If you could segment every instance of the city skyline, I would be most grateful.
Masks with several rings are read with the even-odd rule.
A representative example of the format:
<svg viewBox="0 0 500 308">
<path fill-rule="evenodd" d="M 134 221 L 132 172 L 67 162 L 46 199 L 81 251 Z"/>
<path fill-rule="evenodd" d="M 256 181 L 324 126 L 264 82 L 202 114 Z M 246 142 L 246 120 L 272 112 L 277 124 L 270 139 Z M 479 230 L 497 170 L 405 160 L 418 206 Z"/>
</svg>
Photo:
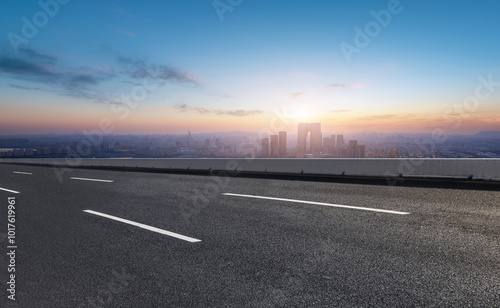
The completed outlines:
<svg viewBox="0 0 500 308">
<path fill-rule="evenodd" d="M 97 131 L 67 135 L 30 135 L 0 138 L 0 158 L 32 157 L 97 158 L 216 158 L 500 158 L 500 131 L 483 132 L 472 136 L 464 135 L 440 136 L 432 134 L 389 134 L 367 133 L 344 135 L 321 131 L 321 123 L 299 123 L 295 134 L 280 130 L 278 134 L 268 133 L 253 133 L 237 132 L 193 134 L 189 130 L 187 134 L 171 135 L 167 134 L 139 135 L 129 135 L 101 134 Z"/>
<path fill-rule="evenodd" d="M 500 45 L 497 39 L 500 22 L 495 13 L 500 4 L 493 1 L 462 3 L 451 1 L 432 2 L 401 0 L 308 3 L 301 1 L 191 1 L 173 2 L 150 1 L 147 5 L 135 1 L 116 2 L 43 0 L 11 3 L 0 14 L 0 91 L 0 135 L 39 134 L 66 134 L 103 128 L 106 134 L 178 134 L 190 131 L 198 133 L 233 131 L 259 132 L 267 129 L 276 134 L 280 131 L 294 131 L 299 122 L 322 123 L 323 131 L 341 132 L 428 133 L 473 135 L 483 131 L 500 130 L 500 61 L 497 56 Z"/>
</svg>

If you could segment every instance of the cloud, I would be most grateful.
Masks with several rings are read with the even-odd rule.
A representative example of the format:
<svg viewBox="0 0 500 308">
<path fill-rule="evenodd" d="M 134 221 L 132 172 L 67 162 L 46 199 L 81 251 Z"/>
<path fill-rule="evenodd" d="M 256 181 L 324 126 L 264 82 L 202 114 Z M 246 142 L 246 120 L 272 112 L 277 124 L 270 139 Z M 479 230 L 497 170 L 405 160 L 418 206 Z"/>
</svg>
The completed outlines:
<svg viewBox="0 0 500 308">
<path fill-rule="evenodd" d="M 299 93 L 294 93 L 290 95 L 293 99 L 299 99 L 305 96 L 305 93 L 301 92 Z"/>
<path fill-rule="evenodd" d="M 124 106 L 128 104 L 121 101 L 114 99 L 116 100 L 111 99 L 113 100 L 107 100 L 106 103 L 110 105 Z M 156 108 L 155 109 L 159 110 L 162 108 Z"/>
<path fill-rule="evenodd" d="M 394 118 L 398 116 L 397 114 L 385 114 L 383 115 L 376 115 L 364 117 L 363 117 L 359 119 L 368 120 L 385 119 L 387 119 Z"/>
<path fill-rule="evenodd" d="M 199 84 L 195 77 L 179 69 L 170 67 L 162 64 L 150 64 L 146 58 L 132 58 L 116 54 L 116 58 L 119 64 L 123 66 L 123 73 L 131 78 L 136 79 L 152 78 L 158 80 L 180 83 Z"/>
<path fill-rule="evenodd" d="M 51 63 L 49 64 L 55 63 L 58 59 L 57 57 L 39 52 L 31 48 L 20 48 L 19 51 L 22 56 L 28 58 L 33 61 L 45 63 Z"/>
<path fill-rule="evenodd" d="M 71 85 L 73 87 L 77 87 L 83 85 L 96 85 L 99 83 L 99 79 L 94 76 L 85 74 L 75 74 L 77 75 L 67 76 L 67 84 Z"/>
<path fill-rule="evenodd" d="M 134 58 L 125 56 L 118 54 L 116 54 L 116 59 L 118 63 L 125 66 L 140 67 L 145 66 L 147 61 L 147 59 L 143 58 Z"/>
<path fill-rule="evenodd" d="M 120 78 L 122 82 L 142 85 L 146 79 L 153 78 L 159 87 L 167 83 L 176 83 L 198 85 L 196 78 L 189 74 L 179 69 L 160 64 L 150 64 L 145 57 L 137 58 L 115 55 L 120 68 L 116 69 L 107 65 L 91 65 L 86 67 L 72 68 L 61 62 L 58 57 L 29 48 L 21 48 L 17 58 L 0 54 L 0 75 L 6 76 L 15 80 L 46 85 L 46 88 L 35 88 L 27 85 L 17 84 L 10 86 L 16 88 L 30 90 L 37 90 L 57 93 L 60 95 L 86 99 L 95 101 L 112 103 L 109 98 L 116 94 L 100 87 L 103 81 Z"/>
<path fill-rule="evenodd" d="M 342 113 L 349 112 L 352 110 L 342 109 L 340 110 L 332 110 L 329 112 L 334 113 Z"/>
<path fill-rule="evenodd" d="M 214 112 L 218 115 L 225 115 L 236 116 L 241 117 L 254 115 L 263 113 L 265 111 L 261 110 L 248 110 L 250 111 L 242 110 L 217 110 Z"/>
<path fill-rule="evenodd" d="M 155 78 L 167 81 L 172 81 L 180 83 L 185 83 L 198 84 L 195 78 L 187 73 L 180 70 L 163 65 L 156 65 L 151 67 L 150 66 L 150 70 L 144 68 L 136 70 L 133 75 L 136 78 L 143 78 L 150 75 Z"/>
<path fill-rule="evenodd" d="M 4 57 L 0 57 L 0 73 L 1 73 L 22 79 L 40 80 L 38 79 L 44 80 L 47 82 L 52 82 L 59 78 L 51 69 L 46 66 L 38 64 L 22 59 L 18 58 Z"/>
<path fill-rule="evenodd" d="M 416 115 L 412 114 L 385 114 L 381 115 L 376 115 L 364 117 L 359 118 L 359 119 L 364 120 L 376 120 L 395 119 L 400 119 L 413 117 Z"/>
<path fill-rule="evenodd" d="M 204 114 L 205 113 L 209 113 L 213 112 L 209 110 L 204 108 L 198 108 L 190 107 L 186 104 L 178 104 L 174 106 L 174 108 L 182 112 L 185 112 L 192 111 Z"/>
<path fill-rule="evenodd" d="M 207 109 L 203 108 L 197 108 L 193 109 L 193 110 L 203 114 L 206 113 L 211 113 L 211 111 Z"/>
<path fill-rule="evenodd" d="M 259 114 L 265 112 L 262 110 L 226 110 L 214 109 L 214 110 L 203 108 L 195 107 L 191 107 L 186 104 L 178 104 L 173 107 L 181 112 L 196 112 L 202 114 L 206 114 L 225 115 L 241 117 L 254 115 Z"/>
<path fill-rule="evenodd" d="M 176 109 L 186 111 L 188 110 L 188 106 L 185 104 L 178 104 L 173 107 Z"/>
<path fill-rule="evenodd" d="M 38 87 L 29 87 L 13 84 L 9 84 L 10 87 L 19 89 L 28 90 L 34 90 L 41 91 L 42 89 Z"/>
<path fill-rule="evenodd" d="M 0 56 L 0 74 L 4 75 L 16 80 L 34 82 L 50 86 L 46 89 L 36 88 L 35 87 L 19 85 L 10 85 L 15 88 L 55 92 L 61 95 L 101 101 L 105 99 L 103 93 L 91 87 L 98 85 L 102 79 L 106 79 L 106 74 L 97 74 L 85 68 L 81 69 L 67 69 L 58 63 L 58 58 L 47 54 L 41 53 L 32 49 L 25 48 L 20 51 L 20 57 L 14 57 Z"/>
<path fill-rule="evenodd" d="M 327 87 L 330 89 L 352 89 L 363 88 L 367 85 L 361 84 L 340 84 L 336 83 L 338 84 L 332 84 Z"/>
<path fill-rule="evenodd" d="M 111 96 L 102 90 L 93 88 L 89 88 L 83 85 L 76 85 L 72 88 L 67 88 L 66 91 L 61 93 L 61 95 L 77 98 L 81 98 L 91 100 L 97 102 L 110 104 L 117 105 L 111 98 Z"/>
</svg>

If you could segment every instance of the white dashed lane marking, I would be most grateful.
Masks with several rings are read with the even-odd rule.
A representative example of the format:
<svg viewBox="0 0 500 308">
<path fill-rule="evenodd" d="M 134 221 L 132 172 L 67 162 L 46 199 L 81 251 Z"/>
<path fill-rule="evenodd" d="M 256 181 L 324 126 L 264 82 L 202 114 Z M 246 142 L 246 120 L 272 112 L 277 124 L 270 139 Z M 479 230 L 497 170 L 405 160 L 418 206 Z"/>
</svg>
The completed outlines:
<svg viewBox="0 0 500 308">
<path fill-rule="evenodd" d="M 345 205 L 334 204 L 319 202 L 299 200 L 292 199 L 288 199 L 272 197 L 261 196 L 251 195 L 238 194 L 228 193 L 223 193 L 223 195 L 233 196 L 262 199 L 282 201 L 289 202 L 309 204 L 319 205 L 333 207 L 360 210 L 377 212 L 388 213 L 390 214 L 407 215 L 411 213 L 397 211 L 380 209 L 364 207 L 353 206 Z"/>
<path fill-rule="evenodd" d="M 90 181 L 101 182 L 112 183 L 115 181 L 111 180 L 96 179 L 86 178 L 72 177 L 69 179 L 76 180 Z"/>
<path fill-rule="evenodd" d="M 94 211 L 90 210 L 84 210 L 84 212 L 91 214 L 96 215 L 117 221 L 135 226 L 141 228 L 151 231 L 170 236 L 179 239 L 193 243 L 196 242 L 201 242 L 201 240 L 193 238 L 172 232 L 161 229 L 143 224 L 135 222 L 114 216 Z"/>
</svg>

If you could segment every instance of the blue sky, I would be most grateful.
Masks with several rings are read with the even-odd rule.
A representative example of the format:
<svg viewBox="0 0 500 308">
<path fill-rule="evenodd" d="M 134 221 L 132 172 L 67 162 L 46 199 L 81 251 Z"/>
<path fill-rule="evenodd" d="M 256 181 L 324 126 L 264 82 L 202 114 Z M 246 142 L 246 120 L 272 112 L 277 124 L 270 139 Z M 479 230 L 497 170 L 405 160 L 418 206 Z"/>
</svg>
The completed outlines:
<svg viewBox="0 0 500 308">
<path fill-rule="evenodd" d="M 10 2 L 0 14 L 0 91 L 0 134 L 44 132 L 68 132 L 95 127 L 102 118 L 110 118 L 116 125 L 116 133 L 168 133 L 237 130 L 255 131 L 268 127 L 274 116 L 274 110 L 290 110 L 290 120 L 285 122 L 292 128 L 299 121 L 321 122 L 325 130 L 334 131 L 426 132 L 445 127 L 449 133 L 474 133 L 499 127 L 500 87 L 496 87 L 474 107 L 464 111 L 464 101 L 480 84 L 479 77 L 500 81 L 500 20 L 498 16 L 500 2 L 492 0 L 470 1 L 426 1 L 422 0 L 360 1 L 235 0 L 205 1 L 71 1 L 43 1 L 53 13 L 56 2 L 59 10 L 49 17 L 37 1 Z M 389 12 L 390 20 L 361 48 L 355 44 L 355 27 L 366 33 L 366 25 L 377 21 L 371 13 L 383 11 Z M 123 96 L 129 95 L 147 81 L 151 84 L 134 108 L 124 105 Z M 37 34 L 28 38 L 23 34 L 24 16 L 31 22 L 38 16 Z M 458 115 L 463 120 L 460 127 L 451 129 L 443 114 Z M 340 44 L 349 44 L 359 50 L 347 61 Z M 14 36 L 23 42 L 11 44 Z M 392 14 L 390 7 L 398 9 Z"/>
</svg>

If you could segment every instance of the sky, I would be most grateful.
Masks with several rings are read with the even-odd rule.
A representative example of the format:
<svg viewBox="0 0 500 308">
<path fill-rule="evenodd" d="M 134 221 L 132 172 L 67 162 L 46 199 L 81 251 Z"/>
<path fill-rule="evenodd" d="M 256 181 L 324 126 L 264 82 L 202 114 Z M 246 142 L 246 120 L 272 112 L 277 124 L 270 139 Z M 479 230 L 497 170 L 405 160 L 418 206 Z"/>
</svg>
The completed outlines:
<svg viewBox="0 0 500 308">
<path fill-rule="evenodd" d="M 145 1 L 21 0 L 4 3 L 0 16 L 0 135 L 62 133 L 97 130 L 115 134 L 168 134 L 234 131 L 295 131 L 300 122 L 320 122 L 324 132 L 350 133 L 355 132 L 474 134 L 483 131 L 500 130 L 500 0 L 348 0 L 344 1 L 310 0 L 159 0 Z"/>
</svg>

